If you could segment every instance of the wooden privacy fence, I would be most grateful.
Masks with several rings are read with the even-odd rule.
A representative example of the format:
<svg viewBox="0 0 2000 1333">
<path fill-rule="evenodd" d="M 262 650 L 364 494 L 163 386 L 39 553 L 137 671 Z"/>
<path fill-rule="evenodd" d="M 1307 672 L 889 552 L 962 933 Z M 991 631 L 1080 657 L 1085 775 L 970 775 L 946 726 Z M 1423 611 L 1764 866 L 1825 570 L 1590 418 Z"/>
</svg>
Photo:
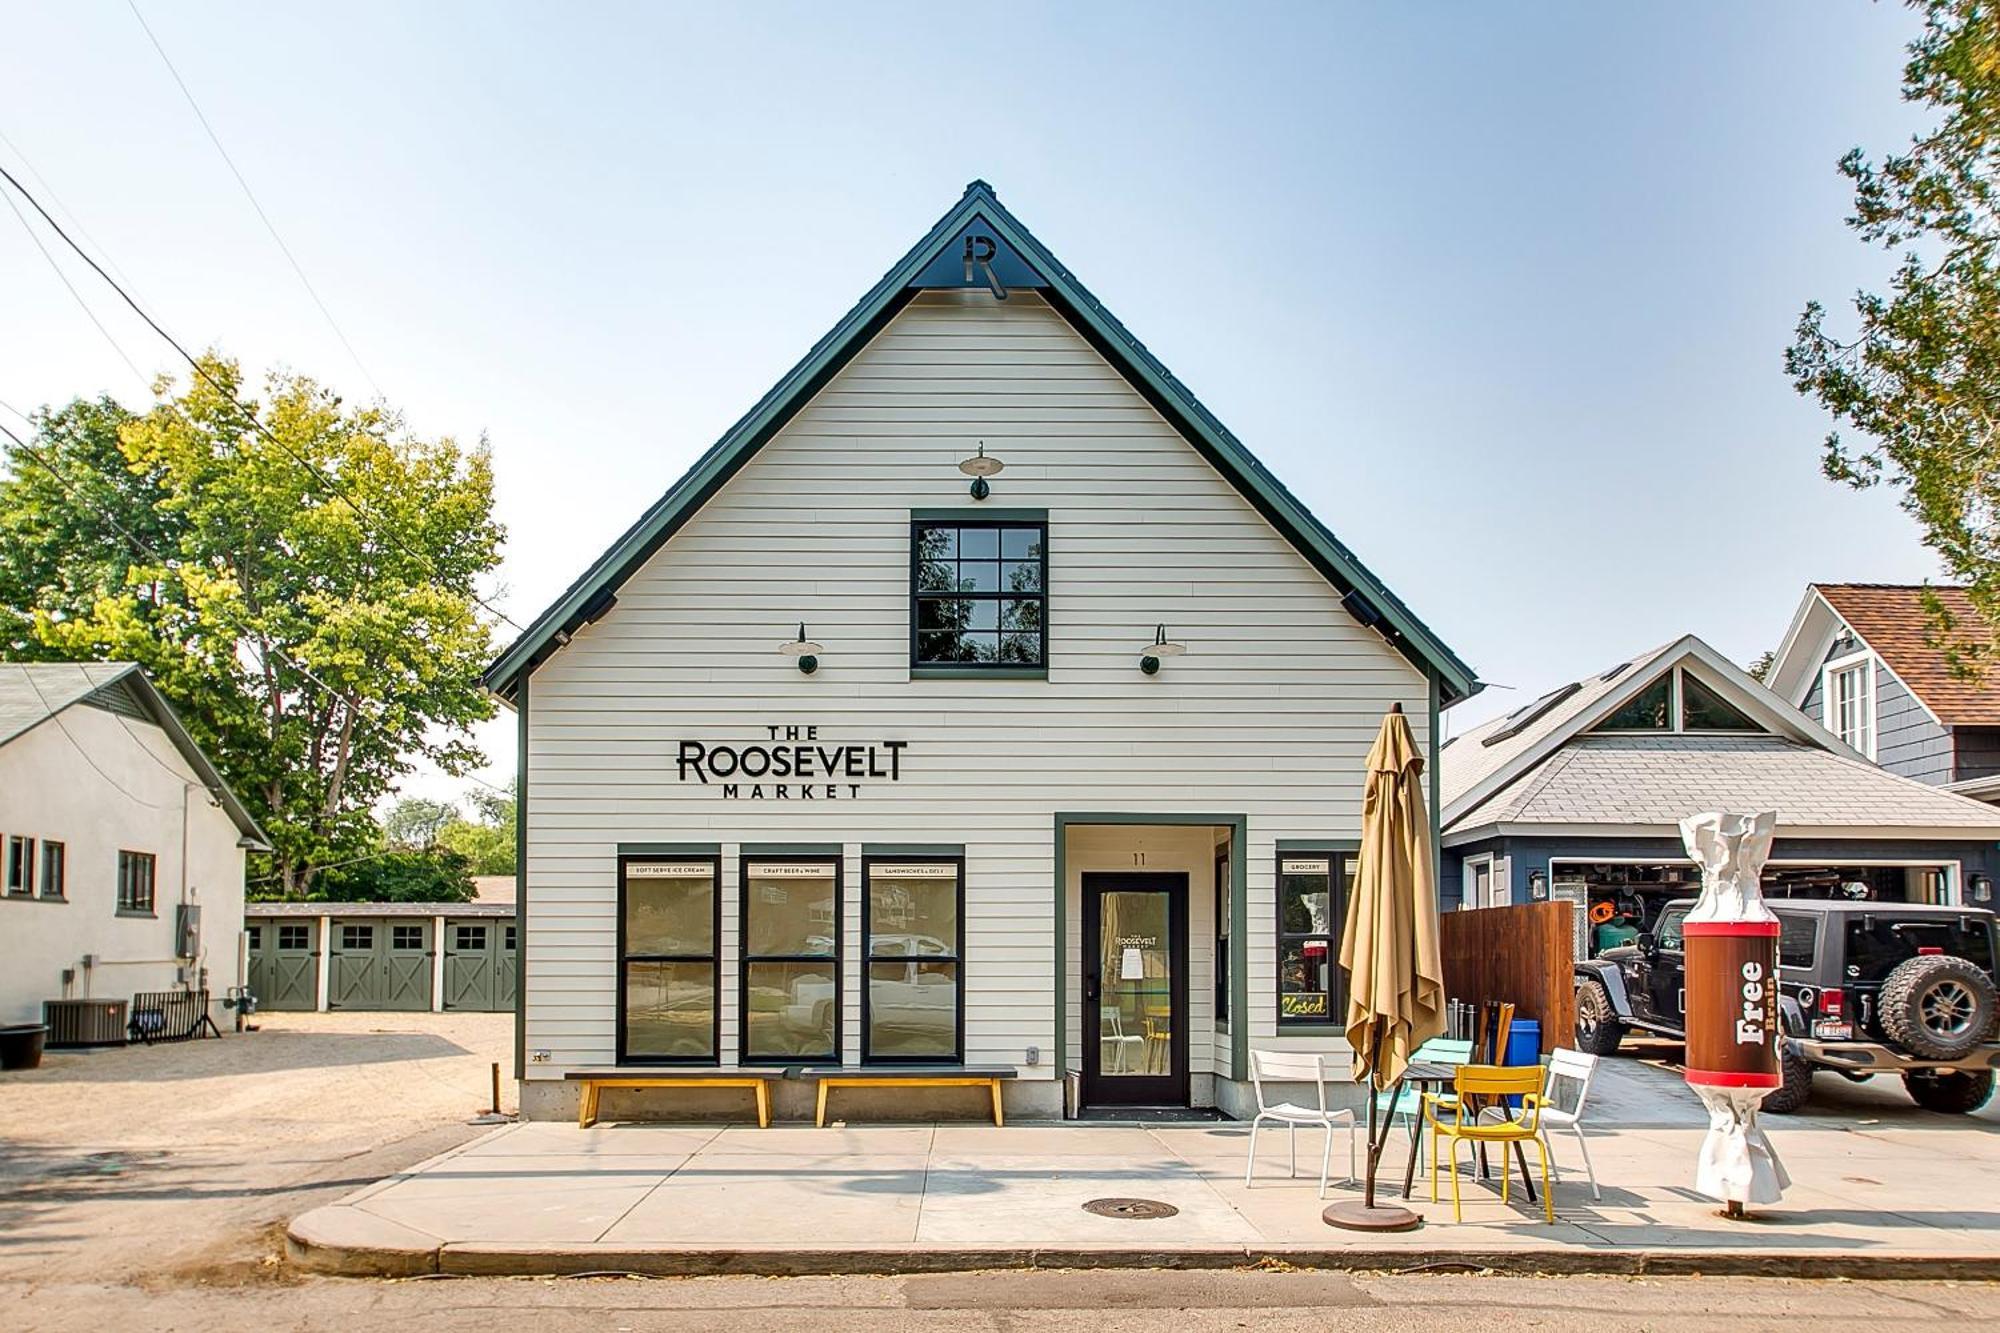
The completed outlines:
<svg viewBox="0 0 2000 1333">
<path fill-rule="evenodd" d="M 1448 998 L 1473 1004 L 1489 1001 L 1514 1003 L 1516 1019 L 1532 1019 L 1540 1022 L 1542 1053 L 1574 1043 L 1573 905 L 1561 900 L 1514 906 L 1441 913 L 1441 946 L 1445 988 Z"/>
</svg>

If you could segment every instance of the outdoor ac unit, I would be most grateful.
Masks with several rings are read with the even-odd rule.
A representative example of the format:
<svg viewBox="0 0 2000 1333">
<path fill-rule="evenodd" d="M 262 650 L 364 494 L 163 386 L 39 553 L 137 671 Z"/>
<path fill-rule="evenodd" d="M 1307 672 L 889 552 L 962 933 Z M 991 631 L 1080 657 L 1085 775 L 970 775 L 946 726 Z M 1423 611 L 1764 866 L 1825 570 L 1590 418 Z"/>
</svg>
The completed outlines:
<svg viewBox="0 0 2000 1333">
<path fill-rule="evenodd" d="M 175 932 L 176 948 L 175 957 L 189 959 L 198 958 L 200 951 L 200 925 L 201 909 L 199 905 L 181 904 L 177 907 Z"/>
</svg>

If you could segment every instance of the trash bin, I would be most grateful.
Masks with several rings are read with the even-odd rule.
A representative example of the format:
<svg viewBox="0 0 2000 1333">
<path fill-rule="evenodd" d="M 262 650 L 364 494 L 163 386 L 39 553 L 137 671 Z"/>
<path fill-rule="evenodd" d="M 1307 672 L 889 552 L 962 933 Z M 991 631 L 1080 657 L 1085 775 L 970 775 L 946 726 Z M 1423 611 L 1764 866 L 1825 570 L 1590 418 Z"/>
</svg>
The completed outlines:
<svg viewBox="0 0 2000 1333">
<path fill-rule="evenodd" d="M 1502 1064 L 1510 1066 L 1539 1064 L 1541 1053 L 1540 1021 L 1517 1019 L 1512 1022 L 1501 1060 Z M 1505 1099 L 1510 1108 L 1518 1109 L 1520 1098 L 1510 1095 Z"/>
<path fill-rule="evenodd" d="M 39 1068 L 48 1029 L 44 1024 L 18 1024 L 0 1027 L 0 1069 L 13 1070 Z"/>
</svg>

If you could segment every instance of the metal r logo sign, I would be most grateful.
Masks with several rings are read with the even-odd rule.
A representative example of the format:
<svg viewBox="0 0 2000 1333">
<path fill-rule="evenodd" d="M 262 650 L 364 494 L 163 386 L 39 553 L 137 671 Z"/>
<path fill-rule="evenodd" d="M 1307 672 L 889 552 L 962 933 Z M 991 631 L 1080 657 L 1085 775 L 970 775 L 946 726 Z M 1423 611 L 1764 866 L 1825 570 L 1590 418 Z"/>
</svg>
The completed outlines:
<svg viewBox="0 0 2000 1333">
<path fill-rule="evenodd" d="M 991 263 L 999 248 L 993 238 L 982 235 L 967 235 L 963 240 L 964 281 L 969 285 L 975 282 L 975 269 L 982 273 L 985 283 L 999 301 L 1009 299 L 1007 290 L 994 273 Z"/>
</svg>

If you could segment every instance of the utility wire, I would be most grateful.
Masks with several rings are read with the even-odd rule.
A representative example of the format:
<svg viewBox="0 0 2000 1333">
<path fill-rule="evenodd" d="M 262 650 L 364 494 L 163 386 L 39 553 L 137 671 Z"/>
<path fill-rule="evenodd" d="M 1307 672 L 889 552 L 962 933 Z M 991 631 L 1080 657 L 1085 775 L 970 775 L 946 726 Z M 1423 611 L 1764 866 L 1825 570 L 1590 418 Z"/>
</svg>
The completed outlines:
<svg viewBox="0 0 2000 1333">
<path fill-rule="evenodd" d="M 157 335 L 169 344 L 201 379 L 233 406 L 248 427 L 295 460 L 360 518 L 374 519 L 372 513 L 349 495 L 334 478 L 275 434 L 234 396 L 233 392 L 205 368 L 186 348 L 152 317 L 104 268 L 63 229 L 36 197 L 5 167 L 0 165 L 0 178 L 26 199 L 46 223 Z M 424 564 L 435 575 L 435 561 L 384 529 L 370 534 Z M 526 633 L 525 627 L 476 592 L 469 590 L 469 595 L 480 606 L 521 633 Z"/>
<path fill-rule="evenodd" d="M 131 545 L 136 553 L 164 566 L 170 563 L 158 550 L 134 534 L 112 513 L 81 495 L 68 478 L 44 455 L 3 423 L 0 430 L 20 451 L 50 474 L 67 497 L 103 519 Z M 251 645 L 262 665 L 267 652 L 348 708 L 357 720 L 378 728 L 381 735 L 401 750 L 401 741 L 387 726 L 368 714 L 343 691 L 327 682 L 280 648 Z M 513 793 L 473 774 L 465 774 L 468 780 L 501 795 L 513 798 Z"/>
<path fill-rule="evenodd" d="M 378 398 L 384 397 L 382 390 L 308 277 L 302 267 L 252 190 L 247 180 L 228 152 L 189 88 L 141 12 L 135 0 L 126 0 L 129 7 L 213 145 L 309 296 Z"/>
<path fill-rule="evenodd" d="M 108 774 L 69 729 L 63 715 L 64 709 L 57 709 L 52 706 L 36 680 L 34 671 L 28 668 L 23 674 L 51 719 L 55 721 L 68 743 L 102 779 L 134 803 L 142 807 L 159 810 L 170 810 L 176 807 L 145 800 Z"/>
<path fill-rule="evenodd" d="M 78 234 L 102 254 L 109 268 L 120 277 L 128 289 L 137 291 L 137 285 L 110 254 L 108 249 L 89 231 L 75 211 L 66 204 L 18 145 L 0 129 L 0 145 L 10 150 L 56 208 L 66 216 Z"/>
<path fill-rule="evenodd" d="M 11 195 L 5 195 L 6 202 L 29 236 L 32 242 L 81 310 L 135 377 L 143 384 L 150 383 L 80 294 L 60 265 L 45 246 Z"/>
</svg>

